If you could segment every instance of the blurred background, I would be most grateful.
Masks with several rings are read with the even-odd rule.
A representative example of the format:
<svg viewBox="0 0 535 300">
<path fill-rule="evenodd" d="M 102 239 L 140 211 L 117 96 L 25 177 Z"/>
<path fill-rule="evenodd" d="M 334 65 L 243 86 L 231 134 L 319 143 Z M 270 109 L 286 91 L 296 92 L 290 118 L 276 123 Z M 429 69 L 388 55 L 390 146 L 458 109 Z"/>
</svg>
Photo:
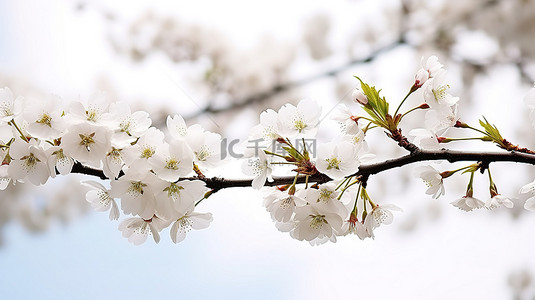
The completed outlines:
<svg viewBox="0 0 535 300">
<path fill-rule="evenodd" d="M 0 5 L 0 87 L 8 86 L 19 96 L 56 94 L 65 100 L 87 99 L 94 91 L 105 91 L 118 100 L 129 101 L 135 109 L 149 111 L 155 126 L 164 127 L 166 115 L 181 114 L 189 124 L 197 123 L 230 139 L 245 139 L 261 111 L 309 97 L 322 103 L 324 116 L 342 102 L 356 114 L 362 112 L 350 99 L 356 75 L 376 87 L 396 107 L 411 86 L 422 56 L 437 55 L 446 68 L 452 94 L 461 97 L 459 110 L 462 121 L 475 125 L 482 114 L 495 124 L 509 141 L 534 149 L 535 140 L 523 99 L 535 78 L 535 0 L 422 1 L 418 0 L 262 1 L 151 1 L 1 0 Z M 230 189 L 218 192 L 200 205 L 200 210 L 213 212 L 214 221 L 208 229 L 189 233 L 184 243 L 172 244 L 165 229 L 158 245 L 149 240 L 139 248 L 129 244 L 106 214 L 92 212 L 79 185 L 82 175 L 59 177 L 40 187 L 18 185 L 0 193 L 0 290 L 6 299 L 180 298 L 185 299 L 330 299 L 363 297 L 369 299 L 535 299 L 534 216 L 522 208 L 525 199 L 517 194 L 520 187 L 535 179 L 534 168 L 510 163 L 491 164 L 500 193 L 517 199 L 513 209 L 482 210 L 466 213 L 448 204 L 464 194 L 468 176 L 457 176 L 446 183 L 447 195 L 437 201 L 424 194 L 426 187 L 414 174 L 414 165 L 370 177 L 369 192 L 376 203 L 394 203 L 405 210 L 395 215 L 394 224 L 378 229 L 375 240 L 360 241 L 355 236 L 341 237 L 337 243 L 314 247 L 278 232 L 262 205 L 262 193 L 251 189 Z M 381 160 L 405 154 L 379 130 L 368 135 L 370 150 Z M 421 125 L 425 114 L 418 112 L 401 124 L 405 133 Z M 478 151 L 496 151 L 496 147 L 474 143 L 459 143 L 450 147 Z M 486 176 L 477 177 L 475 197 L 488 199 Z M 332 138 L 333 130 L 320 131 L 320 139 Z M 456 167 L 444 162 L 435 166 L 442 171 Z M 418 92 L 408 100 L 413 106 L 420 103 Z"/>
</svg>

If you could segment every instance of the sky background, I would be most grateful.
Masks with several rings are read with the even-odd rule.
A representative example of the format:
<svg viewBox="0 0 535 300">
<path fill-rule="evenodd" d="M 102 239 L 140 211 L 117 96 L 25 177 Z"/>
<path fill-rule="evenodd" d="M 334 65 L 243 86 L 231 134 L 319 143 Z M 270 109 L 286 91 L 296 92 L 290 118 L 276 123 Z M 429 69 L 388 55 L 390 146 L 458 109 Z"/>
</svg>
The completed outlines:
<svg viewBox="0 0 535 300">
<path fill-rule="evenodd" d="M 377 195 L 379 203 L 393 203 L 403 208 L 405 212 L 395 213 L 394 225 L 379 227 L 375 240 L 360 241 L 355 237 L 341 237 L 337 243 L 314 247 L 278 232 L 262 205 L 262 192 L 245 189 L 222 190 L 204 202 L 200 210 L 213 212 L 214 220 L 208 229 L 189 233 L 185 241 L 177 245 L 170 242 L 168 230 L 164 230 L 159 245 L 150 240 L 138 247 L 129 244 L 117 229 L 118 222 L 109 221 L 107 213 L 90 212 L 65 225 L 55 221 L 45 233 L 30 233 L 14 221 L 4 228 L 4 243 L 0 249 L 0 290 L 6 299 L 139 299 L 143 298 L 216 299 L 333 299 L 343 298 L 397 299 L 506 299 L 512 297 L 507 281 L 508 274 L 521 270 L 535 270 L 533 255 L 535 219 L 530 215 L 515 219 L 502 211 L 463 212 L 447 204 L 461 194 L 463 189 L 455 188 L 438 201 L 424 195 L 425 187 L 416 177 L 412 181 L 420 183 L 401 187 L 394 171 L 383 177 L 381 186 L 370 184 L 370 195 Z M 175 81 L 180 79 L 165 61 L 157 58 L 136 66 L 114 55 L 106 42 L 105 23 L 97 12 L 91 9 L 81 14 L 75 12 L 73 2 L 61 0 L 51 1 L 0 1 L 0 73 L 29 82 L 47 92 L 69 99 L 86 98 L 94 89 L 99 77 L 106 75 L 123 99 L 150 99 L 156 104 L 172 96 L 181 100 L 172 108 L 183 115 L 196 110 L 196 102 L 186 99 L 191 88 Z M 182 20 L 216 27 L 233 41 L 238 49 L 249 49 L 263 34 L 271 34 L 282 40 L 295 40 L 306 17 L 322 11 L 335 16 L 338 28 L 357 16 L 370 18 L 381 9 L 375 1 L 296 1 L 289 4 L 285 1 L 253 2 L 235 1 L 170 1 L 159 4 L 137 1 L 118 1 L 106 6 L 126 22 L 149 9 L 176 16 Z M 504 96 L 521 100 L 525 91 L 508 68 L 491 71 L 479 94 L 488 101 L 474 106 L 486 116 L 511 120 L 504 132 L 511 132 L 522 121 L 514 116 L 516 108 L 506 111 L 500 101 Z M 411 82 L 420 58 L 402 47 L 379 60 L 373 67 L 386 70 L 376 83 L 392 81 Z M 524 184 L 534 179 L 532 170 L 520 167 L 515 177 L 500 171 L 494 175 L 505 183 L 502 191 L 513 194 Z M 247 125 L 230 122 L 226 135 L 245 138 Z M 305 94 L 328 96 L 324 89 L 332 83 L 321 81 L 305 90 Z M 478 45 L 487 50 L 493 46 L 483 37 L 465 41 L 478 52 Z M 391 84 L 385 95 L 402 95 L 406 86 Z M 343 42 L 343 35 L 331 37 L 333 45 Z M 40 188 L 33 197 L 39 200 L 39 193 L 47 193 L 46 188 Z M 414 221 L 418 223 L 414 230 L 406 230 Z M 396 193 L 383 193 L 392 186 Z M 365 65 L 358 70 L 372 72 Z M 498 83 L 509 85 L 509 89 L 501 88 Z M 386 6 L 396 1 L 381 1 Z M 62 186 L 59 178 L 53 185 Z M 298 75 L 306 69 L 292 71 Z M 96 0 L 95 6 L 104 5 Z"/>
</svg>

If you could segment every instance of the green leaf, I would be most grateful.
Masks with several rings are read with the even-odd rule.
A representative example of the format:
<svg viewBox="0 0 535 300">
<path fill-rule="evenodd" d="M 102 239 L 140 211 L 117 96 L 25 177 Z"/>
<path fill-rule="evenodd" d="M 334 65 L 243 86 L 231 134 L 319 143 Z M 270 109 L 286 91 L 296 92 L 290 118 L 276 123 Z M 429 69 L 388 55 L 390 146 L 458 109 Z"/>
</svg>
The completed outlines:
<svg viewBox="0 0 535 300">
<path fill-rule="evenodd" d="M 496 142 L 501 144 L 503 140 L 504 140 L 499 131 L 495 125 L 489 123 L 487 119 L 483 116 L 483 120 L 479 120 L 480 125 L 485 129 L 485 131 L 488 135 L 490 137 Z"/>
<path fill-rule="evenodd" d="M 382 99 L 379 94 L 380 90 L 378 92 L 375 87 L 371 87 L 367 84 L 362 81 L 359 77 L 355 76 L 355 78 L 359 80 L 361 84 L 361 89 L 368 99 L 368 104 L 363 107 L 369 106 L 373 112 L 371 113 L 367 110 L 366 110 L 371 117 L 375 119 L 378 117 L 383 121 L 384 121 L 388 112 L 389 108 L 389 104 L 384 97 Z"/>
<path fill-rule="evenodd" d="M 297 151 L 296 149 L 289 147 L 282 147 L 283 149 L 287 151 L 289 155 L 297 160 L 299 160 L 300 156 L 300 155 Z"/>
</svg>

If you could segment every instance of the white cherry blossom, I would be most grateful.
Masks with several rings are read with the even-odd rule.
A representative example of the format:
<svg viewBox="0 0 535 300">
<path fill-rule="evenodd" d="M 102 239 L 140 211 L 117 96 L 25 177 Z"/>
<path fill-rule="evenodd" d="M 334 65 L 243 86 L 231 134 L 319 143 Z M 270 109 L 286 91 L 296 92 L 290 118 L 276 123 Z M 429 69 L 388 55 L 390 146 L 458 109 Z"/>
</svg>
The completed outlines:
<svg viewBox="0 0 535 300">
<path fill-rule="evenodd" d="M 128 238 L 128 241 L 135 245 L 139 245 L 145 242 L 148 236 L 152 235 L 155 242 L 159 244 L 160 238 L 159 232 L 166 226 L 164 221 L 156 217 L 145 219 L 137 217 L 134 217 L 123 220 L 119 225 L 119 229 L 122 233 L 123 237 Z"/>
<path fill-rule="evenodd" d="M 305 194 L 305 200 L 310 204 L 314 204 L 318 203 L 324 204 L 326 208 L 340 215 L 345 217 L 347 210 L 343 203 L 337 198 L 340 194 L 340 190 L 336 190 L 337 184 L 333 182 L 323 184 L 319 185 L 317 189 L 315 188 L 310 188 L 306 189 Z"/>
<path fill-rule="evenodd" d="M 417 172 L 419 173 L 419 177 L 425 182 L 428 187 L 426 194 L 433 195 L 433 198 L 437 199 L 441 196 L 445 194 L 445 189 L 443 183 L 443 178 L 439 171 L 434 168 L 435 167 L 429 166 L 421 166 L 417 168 Z"/>
<path fill-rule="evenodd" d="M 259 189 L 263 186 L 268 178 L 272 182 L 271 174 L 272 172 L 271 163 L 268 159 L 264 151 L 258 151 L 258 157 L 254 157 L 243 161 L 242 166 L 242 172 L 247 175 L 254 176 L 252 183 L 252 187 L 255 189 Z"/>
<path fill-rule="evenodd" d="M 383 224 L 388 225 L 392 223 L 393 219 L 393 215 L 392 211 L 403 211 L 395 205 L 391 204 L 386 204 L 384 205 L 377 205 L 373 208 L 372 212 L 367 215 L 364 221 L 364 226 L 369 234 L 373 239 L 373 230 Z"/>
<path fill-rule="evenodd" d="M 149 163 L 156 175 L 164 180 L 172 182 L 176 181 L 181 177 L 186 176 L 192 172 L 193 164 L 193 153 L 183 140 L 174 140 L 169 144 L 165 143 L 161 145 L 155 155 L 149 158 Z"/>
<path fill-rule="evenodd" d="M 264 202 L 266 209 L 271 215 L 273 220 L 284 223 L 289 222 L 293 215 L 297 206 L 302 206 L 306 204 L 305 200 L 295 195 L 289 195 L 288 193 L 279 191 L 280 190 L 274 190 L 266 197 Z"/>
<path fill-rule="evenodd" d="M 112 142 L 116 144 L 119 147 L 123 147 L 127 146 L 143 135 L 148 130 L 152 123 L 148 113 L 144 111 L 137 111 L 132 113 L 129 104 L 121 102 L 110 103 L 109 112 L 111 115 L 110 126 L 116 130 L 112 136 Z"/>
<path fill-rule="evenodd" d="M 425 83 L 424 88 L 424 98 L 427 104 L 432 108 L 443 105 L 446 106 L 452 106 L 459 101 L 459 97 L 454 97 L 446 91 L 450 88 L 448 84 L 444 83 L 446 78 L 445 79 L 446 71 L 442 69 L 435 77 L 430 79 Z"/>
<path fill-rule="evenodd" d="M 500 194 L 497 194 L 488 199 L 485 203 L 485 207 L 490 210 L 495 209 L 503 205 L 507 208 L 513 208 L 514 204 L 511 199 L 507 197 Z"/>
<path fill-rule="evenodd" d="M 130 214 L 137 215 L 145 219 L 150 219 L 156 213 L 155 188 L 159 186 L 158 181 L 160 180 L 153 173 L 147 172 L 140 172 L 136 170 L 132 170 L 117 180 L 111 180 L 111 188 L 112 192 L 116 197 L 121 199 L 121 208 L 125 214 Z"/>
<path fill-rule="evenodd" d="M 459 119 L 457 115 L 457 105 L 450 106 L 446 106 L 442 105 L 437 107 L 436 109 L 432 109 L 427 111 L 425 117 L 425 125 L 427 129 L 438 135 L 442 135 L 450 128 L 454 126 Z"/>
<path fill-rule="evenodd" d="M 35 185 L 40 185 L 45 183 L 49 177 L 49 170 L 47 166 L 47 160 L 45 152 L 35 139 L 28 142 L 17 140 L 10 146 L 10 155 L 12 159 L 9 165 L 8 172 L 9 176 L 14 180 L 22 181 L 23 182 L 27 180 Z"/>
<path fill-rule="evenodd" d="M 190 127 L 185 139 L 189 147 L 193 153 L 193 160 L 200 168 L 212 168 L 217 166 L 221 161 L 221 136 L 218 134 L 206 131 L 200 127 Z"/>
<path fill-rule="evenodd" d="M 451 202 L 452 205 L 464 211 L 470 211 L 474 209 L 478 209 L 484 207 L 486 203 L 476 198 L 469 196 L 463 196 L 463 197 Z"/>
<path fill-rule="evenodd" d="M 164 133 L 161 131 L 151 126 L 146 132 L 133 146 L 124 149 L 124 155 L 123 159 L 126 165 L 133 167 L 137 169 L 142 169 L 147 171 L 151 169 L 151 167 L 148 160 L 155 155 L 157 149 L 160 149 L 164 142 Z"/>
<path fill-rule="evenodd" d="M 167 117 L 166 122 L 167 129 L 172 139 L 184 139 L 188 132 L 188 128 L 182 116 L 178 115 L 174 115 L 173 117 L 169 116 Z M 192 125 L 195 126 L 197 125 Z"/>
<path fill-rule="evenodd" d="M 298 103 L 297 107 L 290 104 L 287 104 L 280 108 L 278 115 L 278 125 L 281 135 L 291 138 L 296 137 L 307 137 L 314 136 L 317 131 L 317 127 L 321 113 L 321 109 L 316 102 L 309 99 L 304 99 Z"/>
<path fill-rule="evenodd" d="M 111 122 L 113 117 L 109 113 L 109 107 L 112 102 L 105 93 L 99 92 L 91 95 L 84 105 L 81 101 L 75 101 L 71 103 L 69 111 L 72 122 L 88 122 L 94 125 L 107 125 Z"/>
<path fill-rule="evenodd" d="M 208 191 L 203 181 L 197 180 L 182 180 L 175 183 L 173 182 L 161 181 L 161 184 L 154 188 L 156 200 L 156 207 L 157 215 L 167 219 L 171 219 L 178 215 L 182 216 L 188 211 L 192 211 L 196 202 L 201 200 Z"/>
<path fill-rule="evenodd" d="M 29 123 L 26 130 L 32 136 L 44 140 L 52 141 L 62 135 L 66 129 L 67 125 L 64 117 L 62 116 L 64 112 L 61 99 L 57 97 L 47 97 L 40 99 L 35 99 L 32 101 L 32 105 L 28 105 L 23 114 L 24 119 Z"/>
<path fill-rule="evenodd" d="M 534 181 L 525 185 L 520 189 L 520 193 L 523 194 L 528 194 L 529 198 L 525 201 L 524 207 L 525 209 L 531 211 L 535 211 L 535 179 Z"/>
<path fill-rule="evenodd" d="M 56 175 L 56 170 L 62 175 L 66 175 L 70 173 L 74 165 L 74 160 L 69 156 L 65 155 L 62 147 L 58 146 L 52 146 L 46 150 L 46 156 L 48 157 L 47 164 L 49 168 L 50 175 L 53 179 Z"/>
<path fill-rule="evenodd" d="M 339 123 L 341 128 L 342 133 L 347 134 L 356 134 L 362 131 L 355 120 L 354 117 L 349 109 L 346 105 L 343 104 L 338 106 L 336 110 L 333 113 L 331 118 Z"/>
<path fill-rule="evenodd" d="M 295 229 L 291 232 L 291 236 L 299 240 L 311 241 L 317 238 L 331 238 L 336 233 L 342 232 L 341 231 L 343 220 L 341 216 L 335 212 L 331 211 L 332 207 L 327 204 L 321 203 L 315 203 L 296 208 L 294 220 L 296 221 Z"/>
<path fill-rule="evenodd" d="M 350 175 L 358 171 L 358 167 L 360 164 L 356 153 L 357 149 L 353 144 L 343 141 L 338 143 L 332 142 L 318 145 L 316 168 L 323 173 L 334 179 L 340 179 L 348 175 Z"/>
<path fill-rule="evenodd" d="M 100 212 L 110 210 L 109 216 L 110 220 L 117 220 L 119 217 L 119 210 L 114 198 L 110 195 L 111 191 L 98 182 L 92 181 L 82 181 L 81 183 L 86 186 L 91 188 L 86 194 L 86 199 L 91 205 L 95 210 Z"/>
<path fill-rule="evenodd" d="M 429 130 L 421 128 L 417 128 L 410 131 L 408 135 L 415 136 L 414 143 L 424 149 L 429 150 L 437 150 L 441 148 L 440 144 L 436 135 L 436 134 Z"/>
<path fill-rule="evenodd" d="M 438 60 L 437 56 L 431 56 L 424 62 L 424 57 L 421 58 L 421 68 L 416 72 L 415 79 L 415 86 L 420 87 L 429 79 L 434 77 L 442 71 L 443 66 Z"/>
<path fill-rule="evenodd" d="M 188 212 L 183 215 L 176 220 L 173 224 L 171 228 L 170 233 L 171 238 L 174 243 L 178 243 L 184 240 L 187 233 L 192 229 L 198 230 L 207 228 L 213 220 L 212 214 L 208 213 Z"/>
<path fill-rule="evenodd" d="M 62 137 L 61 146 L 64 150 L 65 154 L 80 162 L 96 168 L 100 168 L 102 160 L 105 158 L 110 141 L 110 133 L 105 127 L 97 126 L 87 123 L 79 123 L 69 127 L 68 132 Z"/>
<path fill-rule="evenodd" d="M 13 93 L 8 87 L 3 87 L 5 88 L 0 89 L 0 121 L 5 122 L 10 122 L 13 118 L 21 113 L 23 108 L 22 97 L 17 97 L 15 100 Z"/>
<path fill-rule="evenodd" d="M 0 165 L 0 190 L 2 190 L 2 191 L 6 189 L 11 181 L 11 178 L 8 173 L 9 165 Z"/>
<path fill-rule="evenodd" d="M 373 231 L 369 232 L 368 231 L 363 223 L 359 221 L 357 217 L 352 214 L 351 214 L 350 218 L 346 221 L 344 223 L 342 226 L 342 233 L 345 235 L 350 234 L 354 234 L 358 236 L 360 240 L 364 240 L 366 238 L 372 237 L 373 235 Z"/>
<path fill-rule="evenodd" d="M 270 143 L 277 139 L 281 137 L 279 131 L 278 122 L 278 113 L 271 109 L 268 109 L 260 114 L 260 124 L 256 125 L 251 131 L 250 138 L 252 140 L 262 138 L 265 142 Z"/>
<path fill-rule="evenodd" d="M 116 143 L 112 143 L 112 147 L 110 151 L 106 153 L 105 159 L 103 161 L 103 171 L 105 175 L 109 178 L 114 178 L 114 179 L 118 177 L 124 165 L 124 149 L 121 149 Z"/>
</svg>

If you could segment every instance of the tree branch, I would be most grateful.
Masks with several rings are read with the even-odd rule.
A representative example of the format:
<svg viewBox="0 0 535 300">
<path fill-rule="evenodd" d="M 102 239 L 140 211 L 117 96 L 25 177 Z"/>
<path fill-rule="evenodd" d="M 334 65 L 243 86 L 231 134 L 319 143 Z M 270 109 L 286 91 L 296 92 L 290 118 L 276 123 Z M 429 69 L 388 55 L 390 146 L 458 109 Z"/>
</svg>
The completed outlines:
<svg viewBox="0 0 535 300">
<path fill-rule="evenodd" d="M 372 62 L 374 60 L 380 55 L 406 43 L 406 42 L 401 33 L 398 39 L 389 44 L 374 51 L 366 57 L 351 60 L 344 64 L 326 71 L 294 81 L 278 84 L 263 92 L 258 93 L 245 98 L 244 99 L 232 101 L 232 103 L 226 106 L 218 108 L 215 108 L 210 104 L 198 111 L 190 115 L 184 117 L 185 120 L 193 119 L 207 113 L 214 114 L 236 110 L 245 107 L 254 103 L 261 103 L 282 92 L 308 84 L 322 78 L 335 76 L 340 73 L 356 65 Z"/>
<path fill-rule="evenodd" d="M 421 150 L 396 158 L 372 164 L 361 165 L 358 170 L 351 176 L 362 176 L 365 178 L 392 169 L 423 161 L 447 161 L 451 163 L 455 162 L 464 161 L 482 162 L 483 164 L 488 165 L 493 162 L 511 162 L 535 165 L 535 155 L 517 152 L 497 152 L 493 153 L 477 152 L 468 152 L 449 150 L 444 149 L 435 151 Z M 208 178 L 188 177 L 181 180 L 201 180 L 205 182 L 207 187 L 216 192 L 222 189 L 237 187 L 249 187 L 253 184 L 251 179 L 228 179 L 216 177 Z M 73 168 L 72 173 L 80 173 L 95 176 L 104 180 L 108 179 L 101 170 L 98 170 L 84 166 L 77 162 Z M 282 177 L 275 177 L 273 182 L 266 182 L 265 186 L 276 186 L 292 184 L 295 176 L 286 176 Z M 323 183 L 333 180 L 320 172 L 316 174 L 309 176 L 308 183 Z M 298 176 L 297 183 L 305 183 L 306 176 Z"/>
</svg>

